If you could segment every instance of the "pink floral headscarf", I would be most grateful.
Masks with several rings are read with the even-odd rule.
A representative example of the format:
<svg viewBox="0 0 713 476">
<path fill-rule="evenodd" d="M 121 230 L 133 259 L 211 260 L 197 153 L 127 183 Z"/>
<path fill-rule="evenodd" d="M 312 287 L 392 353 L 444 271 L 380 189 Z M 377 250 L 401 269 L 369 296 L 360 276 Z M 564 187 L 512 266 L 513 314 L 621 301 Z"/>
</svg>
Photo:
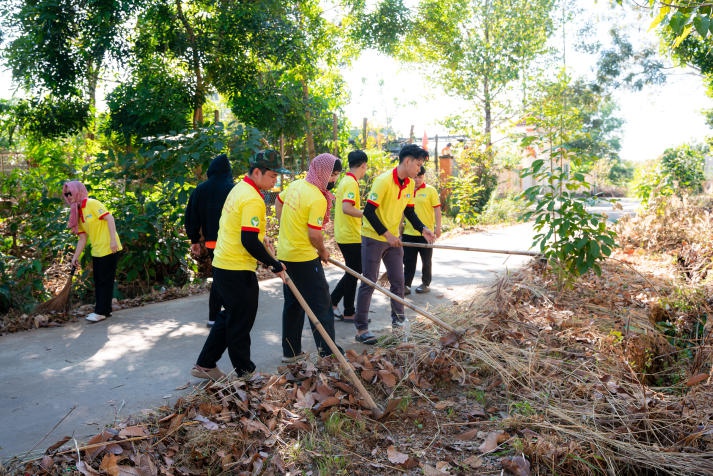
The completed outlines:
<svg viewBox="0 0 713 476">
<path fill-rule="evenodd" d="M 339 159 L 333 155 L 328 153 L 323 153 L 314 157 L 310 163 L 306 179 L 306 181 L 318 187 L 327 201 L 327 207 L 324 219 L 325 224 L 329 221 L 330 213 L 335 197 L 331 192 L 326 189 L 333 171 L 335 162 Z"/>
<path fill-rule="evenodd" d="M 78 181 L 70 181 L 65 183 L 64 182 L 62 193 L 64 201 L 70 206 L 70 215 L 68 224 L 68 228 L 71 229 L 76 235 L 78 232 L 78 226 L 82 203 L 88 196 L 87 190 L 84 184 Z M 71 196 L 66 196 L 65 193 L 71 193 Z"/>
</svg>

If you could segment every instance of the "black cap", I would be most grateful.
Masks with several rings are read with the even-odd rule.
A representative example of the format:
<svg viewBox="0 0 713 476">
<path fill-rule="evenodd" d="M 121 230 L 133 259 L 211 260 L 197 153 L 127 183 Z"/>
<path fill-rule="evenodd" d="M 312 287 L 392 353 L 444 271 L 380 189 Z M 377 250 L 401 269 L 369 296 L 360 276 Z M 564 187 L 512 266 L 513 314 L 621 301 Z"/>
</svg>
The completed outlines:
<svg viewBox="0 0 713 476">
<path fill-rule="evenodd" d="M 250 166 L 267 169 L 283 174 L 292 174 L 292 172 L 282 167 L 279 153 L 273 150 L 262 150 L 257 153 L 249 160 Z"/>
</svg>

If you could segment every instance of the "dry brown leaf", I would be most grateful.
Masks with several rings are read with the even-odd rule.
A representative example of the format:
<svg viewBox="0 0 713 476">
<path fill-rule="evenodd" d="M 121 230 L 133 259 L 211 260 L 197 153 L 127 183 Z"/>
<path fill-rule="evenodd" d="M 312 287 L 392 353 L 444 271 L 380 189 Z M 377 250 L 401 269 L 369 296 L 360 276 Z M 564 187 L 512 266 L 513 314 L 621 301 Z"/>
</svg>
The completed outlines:
<svg viewBox="0 0 713 476">
<path fill-rule="evenodd" d="M 50 471 L 54 465 L 54 460 L 51 456 L 47 455 L 44 455 L 41 460 L 40 464 L 41 468 L 48 472 L 50 472 Z"/>
<path fill-rule="evenodd" d="M 87 446 L 90 446 L 108 441 L 113 435 L 107 431 L 103 431 L 93 437 L 87 442 Z M 86 453 L 89 458 L 93 458 L 95 456 L 104 449 L 106 445 L 99 445 L 96 447 L 88 449 Z"/>
<path fill-rule="evenodd" d="M 501 441 L 505 441 L 507 437 L 503 440 L 502 440 L 503 436 L 508 435 L 502 430 L 497 430 L 489 433 L 486 437 L 484 442 L 479 446 L 478 450 L 482 453 L 487 453 L 492 451 L 496 449 Z"/>
<path fill-rule="evenodd" d="M 361 372 L 361 378 L 367 382 L 372 383 L 376 374 L 377 373 L 373 370 L 369 369 L 366 369 Z"/>
<path fill-rule="evenodd" d="M 454 437 L 456 441 L 457 440 L 464 441 L 468 441 L 472 440 L 476 437 L 478 433 L 478 429 L 472 429 L 467 431 L 466 431 Z"/>
<path fill-rule="evenodd" d="M 441 476 L 448 473 L 442 471 L 427 464 L 422 464 L 421 467 L 424 476 Z"/>
<path fill-rule="evenodd" d="M 314 408 L 315 411 L 321 411 L 331 407 L 339 404 L 340 400 L 336 397 L 331 396 L 325 399 L 316 405 Z"/>
<path fill-rule="evenodd" d="M 471 456 L 465 459 L 462 463 L 472 468 L 478 468 L 482 466 L 483 464 L 483 459 L 479 456 L 475 455 L 471 455 Z"/>
<path fill-rule="evenodd" d="M 145 476 L 136 468 L 131 466 L 125 465 L 120 465 L 118 466 L 119 472 L 117 476 Z"/>
<path fill-rule="evenodd" d="M 451 408 L 457 405 L 456 404 L 456 403 L 451 400 L 440 400 L 442 401 L 435 402 L 434 407 L 438 410 L 443 410 L 447 408 Z"/>
<path fill-rule="evenodd" d="M 148 429 L 142 425 L 134 425 L 136 426 L 131 426 L 124 428 L 119 432 L 119 436 L 125 438 L 136 437 L 140 437 L 149 435 Z"/>
<path fill-rule="evenodd" d="M 47 448 L 46 452 L 50 453 L 57 449 L 63 445 L 72 438 L 69 436 L 64 436 L 62 439 L 54 443 L 54 444 Z"/>
<path fill-rule="evenodd" d="M 515 456 L 513 457 L 506 457 L 501 460 L 501 464 L 504 470 L 511 473 L 515 476 L 530 476 L 531 474 L 529 461 L 522 456 Z"/>
<path fill-rule="evenodd" d="M 387 416 L 393 412 L 398 408 L 401 403 L 403 399 L 401 398 L 397 398 L 395 399 L 391 399 L 387 401 L 387 405 L 386 408 L 380 418 L 381 419 L 382 419 Z"/>
<path fill-rule="evenodd" d="M 105 455 L 101 462 L 100 466 L 100 470 L 112 476 L 118 476 L 120 471 L 118 465 L 118 459 L 116 455 L 110 453 Z"/>
<path fill-rule="evenodd" d="M 80 472 L 85 476 L 100 476 L 100 472 L 99 472 L 95 470 L 84 461 L 79 461 L 76 465 L 76 469 Z"/>
<path fill-rule="evenodd" d="M 689 387 L 696 385 L 708 379 L 709 375 L 708 373 L 701 373 L 691 377 L 687 380 L 686 385 Z"/>
<path fill-rule="evenodd" d="M 381 379 L 386 386 L 391 388 L 395 386 L 396 384 L 396 376 L 392 373 L 386 370 L 379 370 L 378 372 Z"/>
<path fill-rule="evenodd" d="M 400 452 L 391 444 L 387 449 L 387 456 L 390 462 L 394 464 L 404 464 L 409 459 L 408 455 Z"/>
<path fill-rule="evenodd" d="M 265 434 L 265 436 L 269 436 L 270 432 L 268 428 L 261 422 L 256 420 L 249 419 L 246 417 L 242 417 L 240 421 L 244 428 L 250 433 L 261 432 Z"/>
</svg>

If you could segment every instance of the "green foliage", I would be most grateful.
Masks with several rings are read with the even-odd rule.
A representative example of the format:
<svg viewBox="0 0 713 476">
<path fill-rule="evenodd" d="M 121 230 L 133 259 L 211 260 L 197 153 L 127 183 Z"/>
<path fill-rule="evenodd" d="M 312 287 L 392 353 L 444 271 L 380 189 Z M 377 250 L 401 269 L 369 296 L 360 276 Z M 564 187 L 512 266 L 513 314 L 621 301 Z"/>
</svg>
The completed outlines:
<svg viewBox="0 0 713 476">
<path fill-rule="evenodd" d="M 679 147 L 667 149 L 660 159 L 641 165 L 635 172 L 631 187 L 636 195 L 645 206 L 656 197 L 663 197 L 675 195 L 680 198 L 686 195 L 701 193 L 704 179 L 705 156 L 709 151 L 709 147 L 705 145 L 693 145 L 685 144 Z"/>
<path fill-rule="evenodd" d="M 683 193 L 701 193 L 704 179 L 705 154 L 711 150 L 708 146 L 700 145 L 697 146 L 685 144 L 676 148 L 670 148 L 665 150 L 661 158 L 661 170 L 679 196 Z"/>
<path fill-rule="evenodd" d="M 462 225 L 476 224 L 497 185 L 497 176 L 493 167 L 493 159 L 491 155 L 479 152 L 474 147 L 463 151 L 459 160 L 458 174 L 448 179 L 447 186 L 450 192 L 446 202 L 447 215 L 454 219 L 457 224 Z"/>
<path fill-rule="evenodd" d="M 523 145 L 539 148 L 541 158 L 536 158 L 528 168 L 522 170 L 521 177 L 532 179 L 532 185 L 521 194 L 531 208 L 522 216 L 524 220 L 534 220 L 534 228 L 537 233 L 534 238 L 534 243 L 553 266 L 561 284 L 590 270 L 601 273 L 599 262 L 609 256 L 615 245 L 615 233 L 607 227 L 605 219 L 590 214 L 586 209 L 589 199 L 580 197 L 590 186 L 581 172 L 569 172 L 585 160 L 570 152 L 566 144 L 570 143 L 573 131 L 581 130 L 582 119 L 577 107 L 569 103 L 565 93 L 569 86 L 569 78 L 562 73 L 557 82 L 542 85 L 537 91 L 531 107 L 533 114 L 527 118 L 527 123 L 532 126 L 532 134 L 523 138 Z"/>
<path fill-rule="evenodd" d="M 422 65 L 427 64 L 435 67 L 435 77 L 448 92 L 473 102 L 478 109 L 484 126 L 484 142 L 490 147 L 494 111 L 504 105 L 497 102 L 505 95 L 508 85 L 522 76 L 534 58 L 546 49 L 547 40 L 553 28 L 551 15 L 555 6 L 554 0 L 516 0 L 507 2 L 484 0 L 468 2 L 460 0 L 421 0 L 418 11 L 413 17 L 413 27 L 409 31 L 399 52 L 402 58 Z"/>
<path fill-rule="evenodd" d="M 188 118 L 193 106 L 187 85 L 182 78 L 163 67 L 162 63 L 146 65 L 135 72 L 134 83 L 122 83 L 108 95 L 107 101 L 110 111 L 108 125 L 109 130 L 119 132 L 127 139 L 184 130 L 189 126 Z"/>
<path fill-rule="evenodd" d="M 526 212 L 525 203 L 519 196 L 512 196 L 498 197 L 492 195 L 479 218 L 478 223 L 484 225 L 507 224 L 513 224 L 519 221 L 521 216 Z"/>
<path fill-rule="evenodd" d="M 39 138 L 51 138 L 64 137 L 75 134 L 87 127 L 89 120 L 89 104 L 85 101 L 76 97 L 60 98 L 49 96 L 41 99 L 20 100 L 14 104 L 11 111 L 14 125 L 21 132 L 28 136 Z"/>
</svg>

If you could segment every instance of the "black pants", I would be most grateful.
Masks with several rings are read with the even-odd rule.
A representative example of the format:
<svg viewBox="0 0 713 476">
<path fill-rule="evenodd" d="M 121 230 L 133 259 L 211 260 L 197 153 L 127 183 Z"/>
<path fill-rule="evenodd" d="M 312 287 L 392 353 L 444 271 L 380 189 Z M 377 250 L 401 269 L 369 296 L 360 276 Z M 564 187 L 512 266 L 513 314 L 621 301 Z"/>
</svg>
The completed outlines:
<svg viewBox="0 0 713 476">
<path fill-rule="evenodd" d="M 223 303 L 220 297 L 213 284 L 212 284 L 210 289 L 209 296 L 209 314 L 208 321 L 215 321 L 216 317 L 223 307 Z M 211 265 L 214 255 L 214 249 L 207 248 L 210 257 Z"/>
<path fill-rule="evenodd" d="M 357 285 L 357 278 L 346 272 L 337 284 L 331 294 L 331 302 L 333 306 L 337 306 L 340 300 L 344 299 L 344 316 L 354 316 L 355 312 L 355 300 Z M 345 260 L 345 265 L 356 272 L 361 274 L 362 270 L 361 257 L 361 243 L 338 244 L 339 248 Z"/>
<path fill-rule="evenodd" d="M 432 256 L 433 252 L 432 248 L 425 248 L 409 247 L 405 246 L 403 249 L 404 253 L 403 259 L 404 267 L 404 273 L 405 285 L 411 287 L 416 271 L 418 255 L 420 254 L 422 263 L 422 283 L 429 287 L 432 280 Z M 402 242 L 419 243 L 427 244 L 427 240 L 422 236 L 406 235 L 402 236 Z"/>
<path fill-rule="evenodd" d="M 311 261 L 303 262 L 285 262 L 287 273 L 306 302 L 324 328 L 331 339 L 335 339 L 334 322 L 328 285 L 320 258 Z M 301 336 L 304 325 L 305 313 L 299 302 L 287 285 L 283 285 L 284 299 L 282 319 L 282 339 L 283 355 L 288 358 L 302 353 Z M 320 356 L 329 356 L 332 352 L 310 319 L 310 324 L 314 340 Z"/>
<path fill-rule="evenodd" d="M 118 259 L 118 253 L 112 253 L 102 257 L 92 257 L 93 269 L 93 276 L 95 288 L 95 313 L 106 316 L 111 315 L 114 284 Z"/>
<path fill-rule="evenodd" d="M 218 313 L 197 361 L 197 365 L 207 368 L 214 368 L 227 348 L 231 362 L 238 376 L 254 371 L 256 367 L 250 358 L 250 348 L 251 344 L 250 333 L 256 317 L 258 306 L 259 287 L 255 271 L 236 271 L 213 268 L 213 286 L 225 307 L 225 311 Z"/>
</svg>

